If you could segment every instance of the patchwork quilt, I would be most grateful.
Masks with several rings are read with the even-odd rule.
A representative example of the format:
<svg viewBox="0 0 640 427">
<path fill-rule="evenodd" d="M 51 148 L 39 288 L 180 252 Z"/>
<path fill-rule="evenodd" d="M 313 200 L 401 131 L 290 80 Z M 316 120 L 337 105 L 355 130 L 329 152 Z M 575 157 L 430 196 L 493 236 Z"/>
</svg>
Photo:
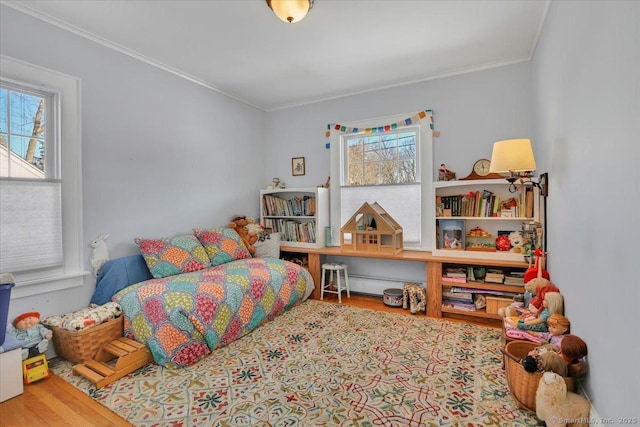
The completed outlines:
<svg viewBox="0 0 640 427">
<path fill-rule="evenodd" d="M 313 282 L 304 268 L 296 264 L 278 259 L 264 258 L 250 258 L 230 262 L 198 271 L 144 281 L 121 290 L 112 299 L 122 307 L 124 315 L 124 335 L 148 346 L 157 364 L 172 368 L 188 366 L 203 358 L 212 350 L 224 346 L 248 333 L 280 313 L 302 302 L 308 294 L 309 281 Z"/>
</svg>

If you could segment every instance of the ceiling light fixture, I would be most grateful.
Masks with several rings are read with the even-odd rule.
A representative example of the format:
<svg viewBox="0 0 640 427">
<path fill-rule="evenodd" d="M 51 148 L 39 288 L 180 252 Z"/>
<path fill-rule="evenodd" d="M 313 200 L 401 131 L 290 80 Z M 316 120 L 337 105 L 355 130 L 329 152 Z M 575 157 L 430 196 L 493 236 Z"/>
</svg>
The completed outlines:
<svg viewBox="0 0 640 427">
<path fill-rule="evenodd" d="M 281 21 L 289 23 L 296 23 L 302 20 L 313 6 L 314 0 L 265 0 L 268 6 Z"/>
</svg>

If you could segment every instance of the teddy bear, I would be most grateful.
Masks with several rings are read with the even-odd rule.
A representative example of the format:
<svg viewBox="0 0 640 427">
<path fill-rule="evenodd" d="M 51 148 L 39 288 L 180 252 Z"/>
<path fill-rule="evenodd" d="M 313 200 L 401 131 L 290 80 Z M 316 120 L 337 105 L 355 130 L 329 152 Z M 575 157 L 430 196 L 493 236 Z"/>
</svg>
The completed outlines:
<svg viewBox="0 0 640 427">
<path fill-rule="evenodd" d="M 545 372 L 540 379 L 536 393 L 536 415 L 541 421 L 545 421 L 546 425 L 550 427 L 555 427 L 571 425 L 574 426 L 589 426 L 590 403 L 586 398 L 578 394 L 568 391 L 564 379 L 559 375 L 553 372 Z"/>
<path fill-rule="evenodd" d="M 243 215 L 234 215 L 228 226 L 233 229 L 238 233 L 246 248 L 252 256 L 255 254 L 255 248 L 253 245 L 258 241 L 260 234 L 265 230 L 258 224 L 256 224 L 253 218 Z"/>
</svg>

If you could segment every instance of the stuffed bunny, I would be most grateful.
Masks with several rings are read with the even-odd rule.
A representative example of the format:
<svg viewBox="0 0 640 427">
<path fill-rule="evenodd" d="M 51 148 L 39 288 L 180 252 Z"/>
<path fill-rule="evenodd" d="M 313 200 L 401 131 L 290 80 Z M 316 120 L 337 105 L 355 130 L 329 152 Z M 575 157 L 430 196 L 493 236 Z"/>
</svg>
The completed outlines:
<svg viewBox="0 0 640 427">
<path fill-rule="evenodd" d="M 96 276 L 101 268 L 109 259 L 108 249 L 105 241 L 110 235 L 103 233 L 91 242 L 91 246 L 93 250 L 90 261 L 93 267 L 94 271 L 94 275 Z"/>
</svg>

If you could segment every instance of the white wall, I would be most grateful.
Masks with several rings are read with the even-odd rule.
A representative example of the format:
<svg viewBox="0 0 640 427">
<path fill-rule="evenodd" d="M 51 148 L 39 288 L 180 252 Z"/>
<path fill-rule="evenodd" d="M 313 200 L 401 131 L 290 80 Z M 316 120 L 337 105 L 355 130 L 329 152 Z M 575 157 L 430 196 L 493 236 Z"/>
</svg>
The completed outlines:
<svg viewBox="0 0 640 427">
<path fill-rule="evenodd" d="M 313 186 L 324 183 L 329 173 L 329 150 L 325 149 L 327 124 L 404 114 L 412 115 L 421 110 L 432 108 L 434 112 L 435 128 L 441 132 L 441 136 L 434 139 L 434 167 L 444 163 L 460 177 L 464 177 L 470 173 L 474 161 L 481 158 L 491 158 L 492 143 L 501 139 L 531 136 L 533 132 L 530 63 L 521 63 L 514 65 L 378 91 L 274 112 L 268 114 L 266 140 L 268 144 L 265 180 L 270 181 L 272 177 L 279 176 L 290 187 Z M 308 159 L 306 175 L 302 177 L 292 177 L 290 168 L 291 157 L 304 156 Z M 542 163 L 538 168 L 543 172 L 546 165 Z M 532 142 L 537 153 L 536 141 Z"/>
<path fill-rule="evenodd" d="M 267 119 L 267 163 L 265 181 L 277 176 L 290 187 L 313 186 L 324 183 L 329 175 L 329 151 L 324 147 L 328 140 L 325 135 L 328 123 L 340 123 L 403 114 L 410 116 L 421 110 L 432 108 L 434 113 L 434 123 L 441 136 L 433 139 L 434 180 L 439 164 L 444 163 L 461 178 L 470 174 L 474 160 L 491 157 L 493 142 L 503 139 L 531 136 L 533 131 L 533 112 L 531 100 L 531 85 L 530 62 L 514 65 L 378 91 L 269 113 Z M 351 275 L 376 276 L 376 271 L 386 277 L 396 276 L 419 282 L 425 282 L 424 268 L 409 263 L 392 263 L 391 269 L 381 268 L 380 261 L 350 258 L 343 261 L 349 263 Z M 306 156 L 307 169 L 304 177 L 292 177 L 290 169 L 291 157 Z M 538 170 L 545 171 L 545 162 L 540 161 Z M 339 230 L 340 225 L 332 224 L 334 230 Z M 534 139 L 534 152 L 539 151 Z M 334 188 L 338 183 L 332 182 Z"/>
<path fill-rule="evenodd" d="M 550 272 L 566 298 L 566 313 L 572 323 L 571 331 L 588 342 L 591 372 L 586 382 L 586 390 L 601 417 L 610 418 L 618 425 L 620 417 L 640 417 L 640 376 L 636 368 L 640 345 L 639 337 L 640 265 L 637 258 L 640 233 L 636 224 L 640 210 L 640 2 L 556 2 L 552 3 L 533 62 L 535 112 L 537 116 L 536 139 L 546 144 L 545 163 L 550 166 L 549 231 Z"/>
<path fill-rule="evenodd" d="M 89 242 L 103 231 L 111 235 L 107 241 L 111 258 L 140 253 L 132 240 L 135 236 L 160 237 L 189 232 L 194 227 L 226 225 L 234 213 L 258 214 L 257 192 L 262 187 L 265 113 L 142 62 L 6 7 L 0 6 L 0 53 L 81 78 L 84 237 L 86 269 L 91 271 Z M 95 278 L 87 277 L 83 288 L 11 300 L 9 319 L 24 311 L 39 310 L 43 315 L 64 313 L 87 306 L 95 286 Z"/>
</svg>

